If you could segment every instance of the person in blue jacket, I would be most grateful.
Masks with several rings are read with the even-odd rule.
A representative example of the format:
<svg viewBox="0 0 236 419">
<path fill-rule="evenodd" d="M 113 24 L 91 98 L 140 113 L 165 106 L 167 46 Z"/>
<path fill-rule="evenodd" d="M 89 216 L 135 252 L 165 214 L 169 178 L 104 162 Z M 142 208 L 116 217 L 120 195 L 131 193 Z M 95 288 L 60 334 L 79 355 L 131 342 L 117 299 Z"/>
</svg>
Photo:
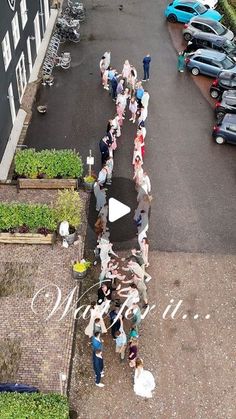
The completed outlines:
<svg viewBox="0 0 236 419">
<path fill-rule="evenodd" d="M 149 73 L 151 58 L 150 54 L 147 54 L 143 59 L 143 64 L 144 76 L 142 81 L 148 81 L 149 79 Z"/>
</svg>

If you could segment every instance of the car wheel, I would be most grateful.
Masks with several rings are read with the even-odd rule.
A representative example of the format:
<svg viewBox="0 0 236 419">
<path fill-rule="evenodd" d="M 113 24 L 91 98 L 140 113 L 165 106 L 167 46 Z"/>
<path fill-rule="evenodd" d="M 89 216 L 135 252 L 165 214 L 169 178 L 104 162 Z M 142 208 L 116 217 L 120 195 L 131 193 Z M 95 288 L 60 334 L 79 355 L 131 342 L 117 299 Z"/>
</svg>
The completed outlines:
<svg viewBox="0 0 236 419">
<path fill-rule="evenodd" d="M 172 23 L 176 23 L 177 22 L 177 18 L 176 15 L 172 14 L 169 14 L 167 18 L 168 22 Z"/>
<path fill-rule="evenodd" d="M 215 99 L 217 99 L 219 96 L 219 92 L 216 90 L 211 90 L 210 92 L 210 96 Z"/>
<path fill-rule="evenodd" d="M 223 137 L 219 136 L 218 135 L 215 139 L 216 143 L 220 145 L 225 143 L 225 139 Z"/>
<path fill-rule="evenodd" d="M 183 36 L 186 41 L 190 41 L 192 39 L 192 35 L 189 33 L 184 33 Z"/>
<path fill-rule="evenodd" d="M 194 67 L 191 69 L 191 73 L 195 76 L 199 75 L 200 72 L 198 68 Z"/>
</svg>

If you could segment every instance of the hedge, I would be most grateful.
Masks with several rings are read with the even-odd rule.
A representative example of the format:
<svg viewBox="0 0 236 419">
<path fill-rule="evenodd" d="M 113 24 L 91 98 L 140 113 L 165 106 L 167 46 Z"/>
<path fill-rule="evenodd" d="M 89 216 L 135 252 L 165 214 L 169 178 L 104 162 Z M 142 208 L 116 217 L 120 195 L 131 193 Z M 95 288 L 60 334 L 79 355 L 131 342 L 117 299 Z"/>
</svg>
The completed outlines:
<svg viewBox="0 0 236 419">
<path fill-rule="evenodd" d="M 18 176 L 34 179 L 40 177 L 45 177 L 50 179 L 57 178 L 77 178 L 82 176 L 83 170 L 83 164 L 80 155 L 72 150 L 49 150 L 35 151 L 35 149 L 26 149 L 17 152 L 14 159 L 15 165 L 15 171 Z"/>
<path fill-rule="evenodd" d="M 219 0 L 218 7 L 220 11 L 224 16 L 222 20 L 223 20 L 223 23 L 233 31 L 236 32 L 236 10 L 235 6 L 231 5 L 227 0 Z"/>
<path fill-rule="evenodd" d="M 55 231 L 57 226 L 57 222 L 54 210 L 45 204 L 37 204 L 15 203 L 9 203 L 5 202 L 0 204 L 0 231 L 13 231 L 27 232 L 28 231 L 24 231 L 26 225 L 30 232 L 35 232 L 39 229 L 45 229 L 49 232 Z M 24 229 L 21 231 L 19 230 Z"/>
<path fill-rule="evenodd" d="M 67 398 L 58 394 L 25 393 L 0 393 L 0 418 L 3 419 L 69 419 L 69 408 Z"/>
</svg>

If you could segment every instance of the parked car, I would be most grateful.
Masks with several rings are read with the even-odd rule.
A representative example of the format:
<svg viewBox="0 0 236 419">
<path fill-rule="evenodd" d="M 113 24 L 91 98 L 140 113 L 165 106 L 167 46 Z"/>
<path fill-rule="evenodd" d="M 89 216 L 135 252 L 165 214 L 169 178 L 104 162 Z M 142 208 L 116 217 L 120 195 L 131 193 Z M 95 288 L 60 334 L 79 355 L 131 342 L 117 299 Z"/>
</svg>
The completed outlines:
<svg viewBox="0 0 236 419">
<path fill-rule="evenodd" d="M 215 140 L 217 144 L 223 144 L 226 142 L 234 144 L 236 144 L 236 115 L 234 114 L 226 114 L 223 119 L 220 123 L 213 127 L 213 130 L 212 135 Z"/>
<path fill-rule="evenodd" d="M 204 33 L 205 32 L 198 32 L 192 37 L 191 41 L 189 41 L 187 46 L 185 50 L 187 52 L 192 52 L 202 48 L 207 49 L 213 49 L 226 54 L 235 61 L 236 61 L 236 45 L 233 41 L 229 41 L 229 40 L 223 37 L 221 37 L 217 35 Z"/>
<path fill-rule="evenodd" d="M 212 84 L 210 88 L 210 94 L 212 98 L 216 99 L 221 98 L 222 95 L 224 91 L 232 90 L 236 90 L 236 76 L 235 72 L 225 71 L 223 71 L 219 73 L 218 78 L 215 79 Z"/>
<path fill-rule="evenodd" d="M 211 19 L 218 21 L 222 18 L 222 15 L 216 11 L 211 9 L 207 9 L 203 4 L 198 1 L 192 0 L 175 0 L 167 6 L 165 10 L 165 15 L 168 21 L 173 23 L 177 22 L 188 23 L 192 17 L 197 16 L 205 17 Z"/>
<path fill-rule="evenodd" d="M 222 121 L 223 118 L 226 113 L 235 114 L 236 114 L 236 90 L 229 90 L 224 92 L 223 91 L 222 99 L 221 101 L 216 103 L 215 107 L 215 111 L 216 117 L 218 122 Z"/>
<path fill-rule="evenodd" d="M 212 77 L 217 77 L 219 73 L 223 70 L 227 70 L 232 72 L 236 72 L 236 63 L 230 58 L 225 54 L 214 50 L 206 49 L 198 49 L 197 51 L 189 54 L 185 60 L 186 66 L 191 72 L 195 77 L 199 74 L 206 75 Z"/>
<path fill-rule="evenodd" d="M 234 38 L 234 33 L 219 22 L 216 19 L 201 15 L 202 16 L 193 17 L 189 22 L 184 25 L 183 34 L 184 39 L 187 41 L 191 40 L 191 39 L 196 33 L 203 32 L 210 34 L 214 34 L 219 36 L 223 36 L 229 40 L 233 40 Z"/>
</svg>

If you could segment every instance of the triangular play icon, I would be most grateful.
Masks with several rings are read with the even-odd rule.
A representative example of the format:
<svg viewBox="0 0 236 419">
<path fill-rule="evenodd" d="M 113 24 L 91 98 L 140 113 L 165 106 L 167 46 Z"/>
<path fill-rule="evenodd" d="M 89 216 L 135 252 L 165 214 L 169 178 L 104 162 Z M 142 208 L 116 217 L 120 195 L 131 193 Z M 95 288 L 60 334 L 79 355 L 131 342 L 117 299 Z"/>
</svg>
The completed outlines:
<svg viewBox="0 0 236 419">
<path fill-rule="evenodd" d="M 108 203 L 109 215 L 108 217 L 109 221 L 109 222 L 113 222 L 121 218 L 131 212 L 131 208 L 119 201 L 114 198 L 110 198 Z"/>
</svg>

